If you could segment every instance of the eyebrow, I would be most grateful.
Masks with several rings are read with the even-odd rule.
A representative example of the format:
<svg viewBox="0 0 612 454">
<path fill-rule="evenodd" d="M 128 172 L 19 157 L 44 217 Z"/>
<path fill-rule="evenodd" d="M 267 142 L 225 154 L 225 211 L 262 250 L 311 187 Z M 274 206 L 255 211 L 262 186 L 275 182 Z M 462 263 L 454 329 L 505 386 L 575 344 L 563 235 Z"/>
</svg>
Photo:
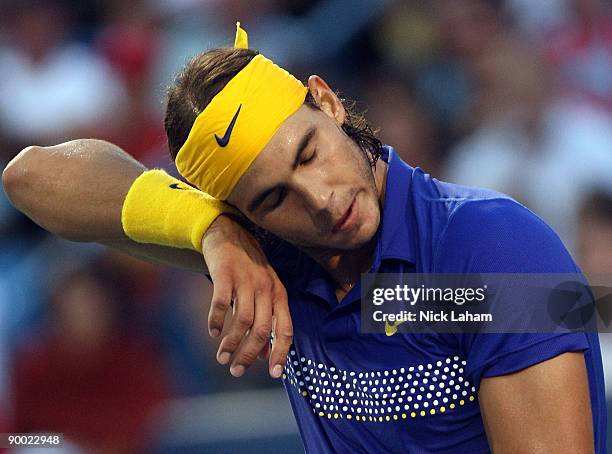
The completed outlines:
<svg viewBox="0 0 612 454">
<path fill-rule="evenodd" d="M 315 134 L 316 131 L 314 126 L 311 126 L 306 132 L 301 139 L 296 149 L 295 157 L 292 166 L 292 170 L 295 170 L 298 166 L 300 161 L 300 157 L 302 153 L 307 147 Z M 248 204 L 247 209 L 250 212 L 254 212 L 265 200 L 270 194 L 276 190 L 277 186 L 275 186 L 268 189 L 264 190 L 261 194 L 256 197 Z"/>
</svg>

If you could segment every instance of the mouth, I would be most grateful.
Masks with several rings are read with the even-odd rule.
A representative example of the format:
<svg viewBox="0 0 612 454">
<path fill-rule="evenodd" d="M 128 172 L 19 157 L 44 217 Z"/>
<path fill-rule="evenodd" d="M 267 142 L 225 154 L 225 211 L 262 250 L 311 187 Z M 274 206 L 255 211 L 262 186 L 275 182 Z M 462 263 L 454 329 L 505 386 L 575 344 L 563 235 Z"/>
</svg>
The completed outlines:
<svg viewBox="0 0 612 454">
<path fill-rule="evenodd" d="M 344 214 L 338 221 L 334 226 L 332 230 L 332 234 L 349 231 L 355 226 L 358 218 L 358 209 L 356 201 L 357 195 L 356 193 L 349 207 Z"/>
</svg>

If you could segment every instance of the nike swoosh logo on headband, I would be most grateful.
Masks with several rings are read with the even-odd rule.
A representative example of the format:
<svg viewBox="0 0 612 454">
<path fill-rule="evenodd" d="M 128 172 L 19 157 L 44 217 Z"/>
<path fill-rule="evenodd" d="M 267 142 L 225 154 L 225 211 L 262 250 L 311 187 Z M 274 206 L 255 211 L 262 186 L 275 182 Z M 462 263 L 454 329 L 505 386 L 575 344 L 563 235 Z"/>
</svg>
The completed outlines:
<svg viewBox="0 0 612 454">
<path fill-rule="evenodd" d="M 217 142 L 220 147 L 225 147 L 228 145 L 230 138 L 232 132 L 242 105 L 239 105 L 239 106 L 230 123 L 225 133 L 222 138 L 219 138 L 215 133 L 215 138 Z"/>
</svg>

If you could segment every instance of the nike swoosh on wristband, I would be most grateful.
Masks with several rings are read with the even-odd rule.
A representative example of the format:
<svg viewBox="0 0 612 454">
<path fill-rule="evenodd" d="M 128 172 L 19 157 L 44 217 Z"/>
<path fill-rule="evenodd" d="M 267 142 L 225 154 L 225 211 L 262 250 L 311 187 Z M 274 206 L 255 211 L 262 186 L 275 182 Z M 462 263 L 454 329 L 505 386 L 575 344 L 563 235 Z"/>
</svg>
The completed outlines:
<svg viewBox="0 0 612 454">
<path fill-rule="evenodd" d="M 182 187 L 177 183 L 173 183 L 169 185 L 170 188 L 175 189 L 182 190 L 186 190 L 187 188 Z"/>
<path fill-rule="evenodd" d="M 239 113 L 241 109 L 241 104 L 240 104 L 229 125 L 225 133 L 222 138 L 219 138 L 215 133 L 215 138 L 217 142 L 220 147 L 225 147 L 228 145 L 230 138 L 232 132 L 237 119 Z"/>
</svg>

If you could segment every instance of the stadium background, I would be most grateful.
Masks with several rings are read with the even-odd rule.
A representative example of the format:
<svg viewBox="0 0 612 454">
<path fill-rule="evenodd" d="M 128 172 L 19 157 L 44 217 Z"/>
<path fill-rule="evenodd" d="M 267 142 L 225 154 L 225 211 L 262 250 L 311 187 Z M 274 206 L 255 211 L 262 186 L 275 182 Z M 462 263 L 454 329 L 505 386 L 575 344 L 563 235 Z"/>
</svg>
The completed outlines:
<svg viewBox="0 0 612 454">
<path fill-rule="evenodd" d="M 605 0 L 359 0 L 198 0 L 74 1 L 0 0 L 0 163 L 2 167 L 26 144 L 49 145 L 76 137 L 98 137 L 117 143 L 144 163 L 175 171 L 167 153 L 162 125 L 164 89 L 186 58 L 208 48 L 232 44 L 235 20 L 240 18 L 254 47 L 301 77 L 317 72 L 346 97 L 359 100 L 384 141 L 394 146 L 407 162 L 449 181 L 495 188 L 515 196 L 554 227 L 586 273 L 612 273 L 612 11 Z M 46 233 L 12 208 L 0 188 L 0 432 L 46 429 L 65 433 L 68 439 L 63 452 L 300 452 L 301 445 L 281 383 L 270 379 L 262 362 L 238 380 L 214 360 L 216 345 L 207 335 L 206 318 L 211 289 L 205 277 L 158 267 L 91 244 L 68 243 Z M 609 388 L 612 392 L 612 337 L 601 335 Z"/>
</svg>

